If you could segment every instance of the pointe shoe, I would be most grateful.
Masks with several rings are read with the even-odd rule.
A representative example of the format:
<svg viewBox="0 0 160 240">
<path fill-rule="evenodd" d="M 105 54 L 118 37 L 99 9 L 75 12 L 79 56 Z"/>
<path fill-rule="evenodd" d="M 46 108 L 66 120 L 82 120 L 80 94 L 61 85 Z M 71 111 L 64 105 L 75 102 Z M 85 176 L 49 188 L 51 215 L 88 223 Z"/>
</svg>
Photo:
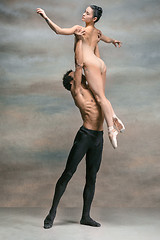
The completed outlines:
<svg viewBox="0 0 160 240">
<path fill-rule="evenodd" d="M 113 122 L 117 130 L 122 133 L 122 131 L 123 133 L 125 129 L 124 125 L 120 119 L 116 116 L 117 117 L 113 117 Z"/>
<path fill-rule="evenodd" d="M 112 145 L 115 150 L 117 147 L 117 137 L 118 133 L 117 130 L 114 129 L 109 132 L 108 133 L 109 138 Z"/>
</svg>

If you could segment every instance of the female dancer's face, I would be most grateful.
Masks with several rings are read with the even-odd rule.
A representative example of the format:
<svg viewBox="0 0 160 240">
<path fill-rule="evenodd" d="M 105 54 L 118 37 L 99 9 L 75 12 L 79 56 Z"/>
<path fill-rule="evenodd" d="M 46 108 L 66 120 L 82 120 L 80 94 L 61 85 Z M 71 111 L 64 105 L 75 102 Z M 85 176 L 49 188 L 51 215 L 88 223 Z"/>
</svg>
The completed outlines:
<svg viewBox="0 0 160 240">
<path fill-rule="evenodd" d="M 87 23 L 94 21 L 93 20 L 93 11 L 91 7 L 87 7 L 84 13 L 83 12 L 82 21 L 83 21 Z"/>
</svg>

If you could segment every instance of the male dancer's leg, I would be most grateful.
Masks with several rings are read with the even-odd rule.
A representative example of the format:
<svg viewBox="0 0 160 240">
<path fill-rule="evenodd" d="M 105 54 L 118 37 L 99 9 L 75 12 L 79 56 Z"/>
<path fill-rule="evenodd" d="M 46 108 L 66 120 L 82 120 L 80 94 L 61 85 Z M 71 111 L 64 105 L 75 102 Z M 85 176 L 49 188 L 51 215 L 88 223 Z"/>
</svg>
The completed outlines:
<svg viewBox="0 0 160 240">
<path fill-rule="evenodd" d="M 81 224 L 88 225 L 96 227 L 100 227 L 101 225 L 97 222 L 93 220 L 90 216 L 90 210 L 94 195 L 95 191 L 96 176 L 98 171 L 100 167 L 102 155 L 103 145 L 103 139 L 100 135 L 99 141 L 98 139 L 99 143 L 98 146 L 93 146 L 93 148 L 88 150 L 86 156 L 86 182 L 83 194 L 83 208 L 82 217 L 80 222 Z"/>
<path fill-rule="evenodd" d="M 52 206 L 49 213 L 44 221 L 44 228 L 51 228 L 53 224 L 54 219 L 56 215 L 56 213 L 57 207 L 62 196 L 65 191 L 66 188 L 69 181 L 72 177 L 76 170 L 78 165 L 84 156 L 87 151 L 88 145 L 88 136 L 80 129 L 77 134 L 75 138 L 74 143 L 68 157 L 65 169 L 58 181 L 57 181 L 55 189 L 55 193 L 53 199 Z"/>
</svg>

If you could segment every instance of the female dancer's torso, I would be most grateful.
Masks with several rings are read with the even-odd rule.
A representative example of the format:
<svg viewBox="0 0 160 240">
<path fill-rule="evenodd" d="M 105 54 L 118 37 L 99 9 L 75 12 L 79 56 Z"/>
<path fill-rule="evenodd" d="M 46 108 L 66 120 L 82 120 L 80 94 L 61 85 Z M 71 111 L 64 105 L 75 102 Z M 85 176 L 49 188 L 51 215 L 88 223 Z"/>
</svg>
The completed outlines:
<svg viewBox="0 0 160 240">
<path fill-rule="evenodd" d="M 94 27 L 89 27 L 91 26 L 84 28 L 85 32 L 82 39 L 82 43 L 83 59 L 84 69 L 88 69 L 91 67 L 95 67 L 100 69 L 101 73 L 102 73 L 105 71 L 106 67 L 102 59 L 101 59 L 95 55 L 95 50 L 98 43 L 100 39 L 100 31 Z"/>
</svg>

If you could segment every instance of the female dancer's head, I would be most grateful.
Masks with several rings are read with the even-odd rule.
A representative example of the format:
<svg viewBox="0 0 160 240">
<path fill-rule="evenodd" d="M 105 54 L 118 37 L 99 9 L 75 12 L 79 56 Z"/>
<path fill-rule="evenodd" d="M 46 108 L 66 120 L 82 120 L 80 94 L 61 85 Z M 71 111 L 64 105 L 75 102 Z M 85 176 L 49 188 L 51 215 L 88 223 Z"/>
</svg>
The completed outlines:
<svg viewBox="0 0 160 240">
<path fill-rule="evenodd" d="M 102 8 L 95 5 L 90 5 L 90 6 L 86 8 L 85 12 L 83 13 L 82 20 L 83 21 L 86 23 L 90 23 L 91 22 L 95 23 L 99 20 L 102 15 Z"/>
</svg>

